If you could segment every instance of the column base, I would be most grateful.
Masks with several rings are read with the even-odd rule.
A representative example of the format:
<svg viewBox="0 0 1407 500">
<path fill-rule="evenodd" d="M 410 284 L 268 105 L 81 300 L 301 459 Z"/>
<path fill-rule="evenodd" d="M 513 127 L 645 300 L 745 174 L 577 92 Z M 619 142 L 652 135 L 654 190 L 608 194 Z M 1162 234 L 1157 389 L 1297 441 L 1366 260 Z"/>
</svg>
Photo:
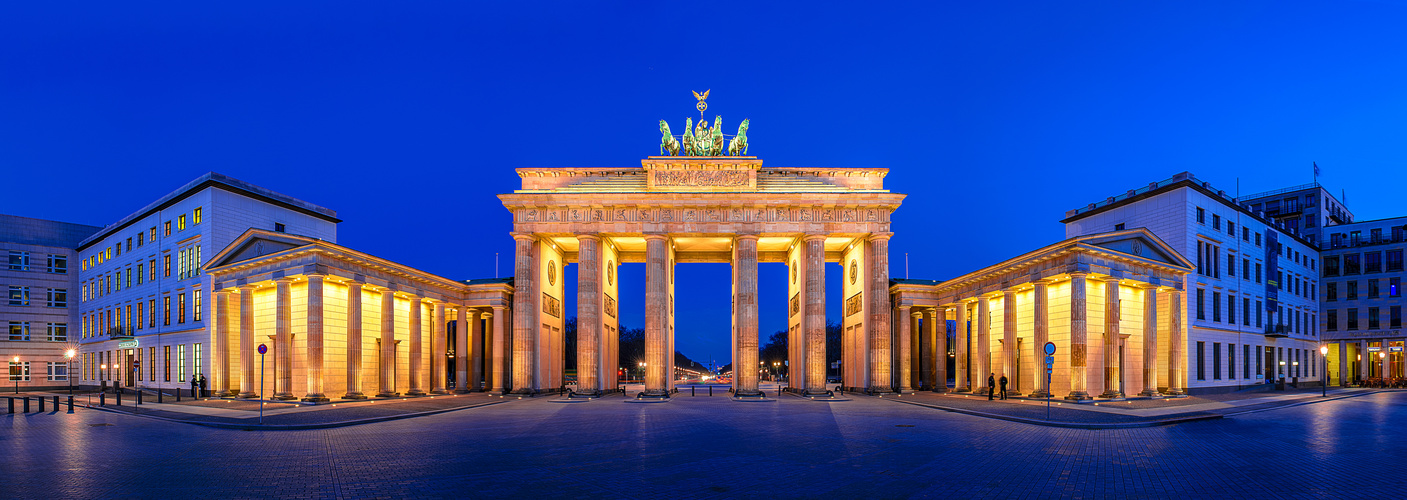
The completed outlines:
<svg viewBox="0 0 1407 500">
<path fill-rule="evenodd" d="M 967 387 L 955 388 L 953 392 L 966 393 L 974 392 L 973 391 L 973 389 L 969 386 Z"/>
<path fill-rule="evenodd" d="M 248 399 L 257 399 L 259 396 L 259 394 L 252 392 L 244 392 L 238 394 L 237 398 Z"/>
<path fill-rule="evenodd" d="M 801 392 L 801 395 L 805 397 L 810 397 L 831 396 L 834 394 L 832 391 L 822 388 L 818 389 L 807 389 Z"/>
<path fill-rule="evenodd" d="M 1160 397 L 1163 395 L 1154 389 L 1146 389 L 1138 394 L 1139 396 L 1146 397 Z"/>
<path fill-rule="evenodd" d="M 602 397 L 601 391 L 595 390 L 586 390 L 584 391 L 570 391 L 568 395 L 568 399 L 577 398 L 586 398 L 590 399 Z"/>
<path fill-rule="evenodd" d="M 420 389 L 412 389 L 406 392 L 406 396 L 411 397 L 420 397 L 428 395 L 426 392 Z"/>
<path fill-rule="evenodd" d="M 355 399 L 353 400 L 367 399 L 367 396 L 359 392 L 348 392 L 341 398 L 346 399 Z"/>
<path fill-rule="evenodd" d="M 894 393 L 894 390 L 889 386 L 873 386 L 866 388 L 866 392 L 872 394 Z"/>
<path fill-rule="evenodd" d="M 214 392 L 214 397 L 233 397 L 237 394 L 233 391 L 227 390 L 222 390 Z"/>
<path fill-rule="evenodd" d="M 1079 401 L 1092 400 L 1093 398 L 1089 396 L 1087 392 L 1083 391 L 1071 391 L 1064 399 L 1068 400 Z"/>
<path fill-rule="evenodd" d="M 401 395 L 396 392 L 390 391 L 382 391 L 384 392 L 377 393 L 374 397 L 397 397 Z"/>
<path fill-rule="evenodd" d="M 647 390 L 637 394 L 636 399 L 659 400 L 666 400 L 670 399 L 670 395 L 667 391 L 661 390 Z"/>
<path fill-rule="evenodd" d="M 456 389 L 452 392 L 455 394 L 469 394 L 471 391 L 467 389 Z"/>
<path fill-rule="evenodd" d="M 275 394 L 272 399 L 288 401 L 286 400 L 298 400 L 297 396 L 290 393 L 281 393 L 279 394 Z"/>
<path fill-rule="evenodd" d="M 319 403 L 324 402 L 328 402 L 331 400 L 322 394 L 306 394 L 300 401 Z"/>
<path fill-rule="evenodd" d="M 1181 389 L 1169 388 L 1165 394 L 1171 396 L 1177 396 L 1184 395 L 1187 393 Z"/>
<path fill-rule="evenodd" d="M 429 394 L 434 395 L 441 395 L 450 394 L 450 392 L 444 389 L 432 389 Z"/>
<path fill-rule="evenodd" d="M 1117 399 L 1121 399 L 1125 397 L 1123 393 L 1116 391 L 1107 391 L 1104 393 L 1100 394 L 1099 398 Z"/>
<path fill-rule="evenodd" d="M 1049 397 L 1050 393 L 1047 391 L 1042 390 L 1034 391 L 1026 396 L 1029 398 L 1043 399 Z"/>
<path fill-rule="evenodd" d="M 973 394 L 984 396 L 988 394 L 988 387 L 978 387 L 973 389 Z M 997 393 L 993 392 L 993 397 L 995 397 Z"/>
<path fill-rule="evenodd" d="M 736 399 L 760 399 L 765 398 L 765 394 L 762 391 L 753 389 L 747 390 L 743 389 L 739 389 L 733 392 L 732 397 Z"/>
</svg>

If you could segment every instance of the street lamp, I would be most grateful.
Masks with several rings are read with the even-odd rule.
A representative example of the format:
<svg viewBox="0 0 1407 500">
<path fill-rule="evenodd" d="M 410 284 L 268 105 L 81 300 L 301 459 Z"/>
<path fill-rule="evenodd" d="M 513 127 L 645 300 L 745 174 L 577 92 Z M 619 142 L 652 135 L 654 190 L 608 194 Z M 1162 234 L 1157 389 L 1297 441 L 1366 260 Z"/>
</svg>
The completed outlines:
<svg viewBox="0 0 1407 500">
<path fill-rule="evenodd" d="M 15 389 L 15 393 L 18 394 L 18 384 L 19 376 L 17 375 L 21 368 L 19 364 L 20 362 L 20 358 L 17 354 L 13 359 L 13 365 L 11 369 L 11 377 L 14 382 Z"/>
<path fill-rule="evenodd" d="M 1328 347 L 1326 343 L 1320 347 L 1319 351 L 1321 352 L 1322 360 L 1321 366 L 1323 366 L 1324 370 L 1321 374 L 1321 385 L 1322 389 L 1321 393 L 1321 397 L 1327 397 L 1327 382 L 1328 376 L 1327 357 Z"/>
<path fill-rule="evenodd" d="M 73 388 L 71 370 L 72 359 L 75 357 L 76 353 L 75 349 L 68 349 L 65 354 L 66 362 L 66 379 L 68 383 L 70 395 L 73 395 Z"/>
<path fill-rule="evenodd" d="M 647 365 L 647 363 L 643 362 L 639 362 L 639 366 L 641 370 L 642 377 L 642 381 L 645 377 L 645 373 Z"/>
<path fill-rule="evenodd" d="M 101 380 L 102 384 L 100 388 L 102 393 L 106 393 L 107 373 L 107 364 L 103 363 L 100 366 L 100 370 L 98 376 Z"/>
</svg>

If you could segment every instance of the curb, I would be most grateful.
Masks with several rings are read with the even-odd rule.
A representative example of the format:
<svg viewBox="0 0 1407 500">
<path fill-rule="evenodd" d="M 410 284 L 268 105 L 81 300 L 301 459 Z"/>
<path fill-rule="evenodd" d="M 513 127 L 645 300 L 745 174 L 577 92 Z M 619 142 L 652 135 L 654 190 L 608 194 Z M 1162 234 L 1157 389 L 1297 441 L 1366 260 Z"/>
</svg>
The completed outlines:
<svg viewBox="0 0 1407 500">
<path fill-rule="evenodd" d="M 1110 423 L 1081 423 L 1043 420 L 989 413 L 904 400 L 895 398 L 890 400 L 900 403 L 931 408 L 974 416 L 1049 427 L 1084 429 L 1114 429 L 1143 428 L 1206 420 L 1220 419 L 1225 417 L 1219 414 L 1202 415 L 1138 422 Z"/>
<path fill-rule="evenodd" d="M 1281 409 L 1318 403 L 1334 401 L 1385 392 L 1390 392 L 1386 389 L 1382 389 L 1343 395 L 1337 395 L 1334 397 L 1322 397 L 1317 399 L 1303 398 L 1304 400 L 1294 402 L 1283 405 L 1267 408 L 1245 410 L 1224 414 L 1225 417 L 1230 417 L 1247 414 Z"/>
<path fill-rule="evenodd" d="M 426 416 L 506 403 L 507 401 L 492 401 L 473 405 L 447 409 L 433 410 L 344 421 L 320 423 L 275 425 L 243 424 L 187 420 L 133 413 L 95 406 L 75 405 L 95 410 L 111 413 L 200 426 L 233 430 L 272 430 L 276 431 L 325 429 L 381 422 Z"/>
</svg>

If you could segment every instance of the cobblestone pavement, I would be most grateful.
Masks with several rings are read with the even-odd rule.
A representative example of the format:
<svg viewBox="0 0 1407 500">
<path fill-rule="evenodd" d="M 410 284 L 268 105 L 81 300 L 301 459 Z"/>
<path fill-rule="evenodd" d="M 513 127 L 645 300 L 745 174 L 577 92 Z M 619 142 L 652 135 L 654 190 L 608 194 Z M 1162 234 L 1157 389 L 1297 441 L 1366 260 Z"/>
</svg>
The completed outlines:
<svg viewBox="0 0 1407 500">
<path fill-rule="evenodd" d="M 213 429 L 93 410 L 0 416 L 0 470 L 6 471 L 0 497 L 161 498 L 226 497 L 492 497 L 735 498 L 739 497 L 1156 498 L 1324 498 L 1393 496 L 1407 485 L 1401 466 L 1407 455 L 1398 423 L 1407 417 L 1407 392 L 1388 391 L 1207 421 L 1149 428 L 1098 430 L 1054 428 L 994 420 L 863 397 L 837 402 L 817 402 L 789 397 L 767 402 L 735 402 L 723 397 L 679 397 L 661 404 L 629 404 L 619 397 L 581 403 L 563 403 L 550 399 L 525 400 L 411 419 L 323 430 L 262 432 Z"/>
</svg>

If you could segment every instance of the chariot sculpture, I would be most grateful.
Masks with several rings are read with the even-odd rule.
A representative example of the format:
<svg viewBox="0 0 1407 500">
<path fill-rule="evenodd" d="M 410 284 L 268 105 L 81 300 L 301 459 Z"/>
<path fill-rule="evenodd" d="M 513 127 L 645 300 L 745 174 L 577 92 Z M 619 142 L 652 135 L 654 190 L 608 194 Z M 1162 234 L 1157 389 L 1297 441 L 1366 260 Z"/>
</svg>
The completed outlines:
<svg viewBox="0 0 1407 500">
<path fill-rule="evenodd" d="M 731 156 L 746 156 L 748 146 L 746 134 L 750 120 L 744 119 L 739 127 L 736 135 L 724 135 L 720 116 L 716 116 L 712 125 L 702 119 L 702 112 L 708 108 L 705 101 L 709 93 L 707 89 L 702 93 L 695 91 L 693 96 L 699 101 L 696 107 L 700 112 L 700 119 L 696 126 L 691 118 L 686 118 L 683 134 L 675 136 L 665 120 L 660 120 L 659 127 L 661 134 L 660 155 L 675 156 L 720 156 L 725 154 Z"/>
</svg>

